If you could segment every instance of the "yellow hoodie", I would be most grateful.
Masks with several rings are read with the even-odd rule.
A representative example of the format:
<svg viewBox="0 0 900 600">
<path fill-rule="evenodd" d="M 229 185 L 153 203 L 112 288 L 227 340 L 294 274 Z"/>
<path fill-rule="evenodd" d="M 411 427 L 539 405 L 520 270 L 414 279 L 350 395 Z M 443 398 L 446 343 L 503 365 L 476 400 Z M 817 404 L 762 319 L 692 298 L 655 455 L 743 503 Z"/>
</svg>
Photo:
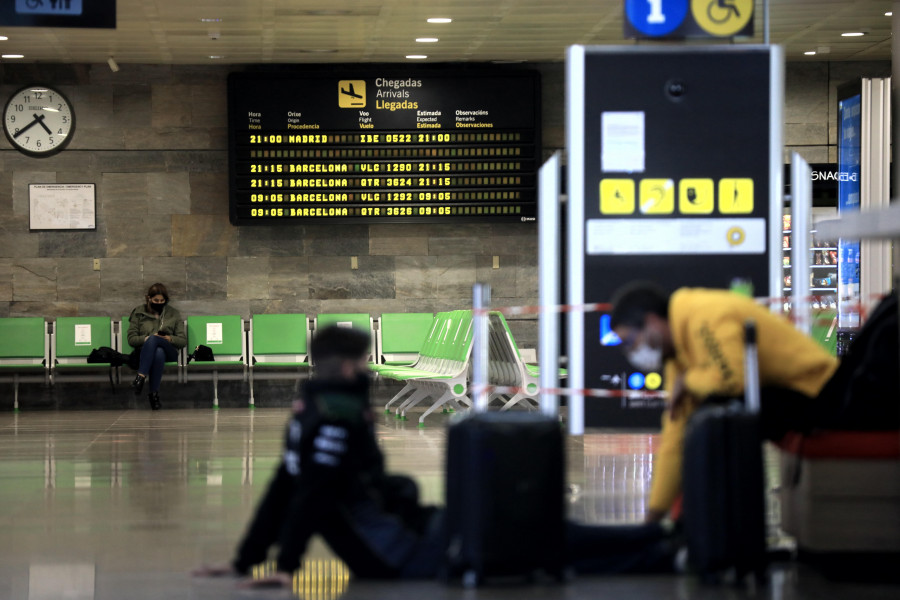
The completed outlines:
<svg viewBox="0 0 900 600">
<path fill-rule="evenodd" d="M 750 299 L 728 291 L 684 287 L 671 296 L 668 318 L 676 357 L 666 362 L 666 386 L 671 386 L 679 375 L 683 375 L 688 399 L 673 419 L 668 411 L 663 415 L 660 445 L 655 456 L 649 504 L 651 510 L 668 511 L 680 491 L 683 443 L 686 423 L 698 404 L 710 396 L 740 396 L 744 388 L 744 323 L 752 319 L 756 325 L 758 342 L 760 382 L 762 387 L 787 388 L 814 398 L 837 368 L 837 361 L 815 342 L 795 329 L 790 322 Z"/>
</svg>

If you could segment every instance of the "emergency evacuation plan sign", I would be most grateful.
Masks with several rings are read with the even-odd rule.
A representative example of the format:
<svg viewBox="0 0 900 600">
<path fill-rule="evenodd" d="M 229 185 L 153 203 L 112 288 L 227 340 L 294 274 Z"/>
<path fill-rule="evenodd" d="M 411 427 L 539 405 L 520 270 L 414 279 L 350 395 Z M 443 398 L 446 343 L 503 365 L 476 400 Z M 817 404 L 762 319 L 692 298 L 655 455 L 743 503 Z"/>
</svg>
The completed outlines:
<svg viewBox="0 0 900 600">
<path fill-rule="evenodd" d="M 651 38 L 720 37 L 753 36 L 754 0 L 625 0 L 624 34 L 626 38 Z"/>
<path fill-rule="evenodd" d="M 569 50 L 567 114 L 568 147 L 568 305 L 610 302 L 618 287 L 635 280 L 651 281 L 670 291 L 683 287 L 728 288 L 734 278 L 749 281 L 758 297 L 780 292 L 781 257 L 780 240 L 782 158 L 781 142 L 782 54 L 777 47 L 734 45 L 710 47 L 575 47 Z M 606 313 L 571 312 L 568 331 L 569 385 L 574 388 L 652 391 L 664 385 L 661 372 L 640 373 L 626 361 Z M 645 398 L 585 398 L 585 426 L 658 427 L 662 401 Z"/>
</svg>

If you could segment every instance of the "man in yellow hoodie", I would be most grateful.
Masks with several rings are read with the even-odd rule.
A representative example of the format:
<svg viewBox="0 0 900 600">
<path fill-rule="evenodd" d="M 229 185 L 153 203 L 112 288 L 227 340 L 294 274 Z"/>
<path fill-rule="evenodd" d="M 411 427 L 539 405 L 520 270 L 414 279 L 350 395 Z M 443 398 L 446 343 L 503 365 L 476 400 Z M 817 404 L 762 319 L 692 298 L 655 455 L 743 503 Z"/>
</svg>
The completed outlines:
<svg viewBox="0 0 900 600">
<path fill-rule="evenodd" d="M 635 282 L 621 289 L 614 298 L 610 324 L 620 339 L 628 360 L 637 368 L 646 372 L 665 370 L 669 403 L 662 420 L 661 442 L 655 457 L 647 520 L 657 520 L 665 516 L 680 493 L 683 443 L 686 423 L 699 404 L 718 398 L 739 397 L 743 392 L 744 323 L 753 319 L 757 328 L 760 380 L 762 391 L 760 416 L 763 435 L 768 439 L 779 439 L 787 430 L 808 430 L 814 423 L 813 401 L 837 367 L 838 362 L 814 341 L 795 329 L 790 322 L 750 299 L 729 291 L 697 288 L 683 288 L 671 294 L 652 284 Z"/>
</svg>

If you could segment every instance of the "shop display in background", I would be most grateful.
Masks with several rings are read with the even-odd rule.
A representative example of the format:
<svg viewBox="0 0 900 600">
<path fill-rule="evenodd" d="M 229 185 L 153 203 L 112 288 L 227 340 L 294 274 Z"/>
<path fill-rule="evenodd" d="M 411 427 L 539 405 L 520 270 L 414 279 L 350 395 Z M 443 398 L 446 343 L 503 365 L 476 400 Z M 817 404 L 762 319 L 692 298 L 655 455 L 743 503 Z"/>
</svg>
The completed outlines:
<svg viewBox="0 0 900 600">
<path fill-rule="evenodd" d="M 811 335 L 831 352 L 836 353 L 836 318 L 838 303 L 838 249 L 836 243 L 816 240 L 811 248 L 810 291 L 812 298 L 810 305 L 813 315 L 813 325 Z M 791 256 L 792 242 L 791 215 L 787 214 L 783 216 L 783 274 L 784 293 L 783 310 L 789 315 L 793 308 L 790 298 L 793 282 Z"/>
</svg>

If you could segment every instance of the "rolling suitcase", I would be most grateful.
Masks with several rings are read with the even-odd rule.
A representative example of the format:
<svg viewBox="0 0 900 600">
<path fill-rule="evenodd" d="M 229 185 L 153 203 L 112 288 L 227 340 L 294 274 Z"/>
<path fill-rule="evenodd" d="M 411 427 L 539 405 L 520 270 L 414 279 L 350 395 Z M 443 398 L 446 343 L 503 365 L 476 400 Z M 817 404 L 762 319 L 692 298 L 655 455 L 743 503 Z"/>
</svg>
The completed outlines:
<svg viewBox="0 0 900 600">
<path fill-rule="evenodd" d="M 472 587 L 491 577 L 530 577 L 542 571 L 562 581 L 565 567 L 564 524 L 564 471 L 563 440 L 558 421 L 537 414 L 513 412 L 497 412 L 467 415 L 451 426 L 448 433 L 446 481 L 447 549 L 444 573 L 446 579 L 461 577 L 465 586 Z"/>
<path fill-rule="evenodd" d="M 745 396 L 743 404 L 737 401 L 724 405 L 703 406 L 692 416 L 685 435 L 683 471 L 683 520 L 690 564 L 706 581 L 715 581 L 721 575 L 733 570 L 738 582 L 751 573 L 762 578 L 766 564 L 764 476 L 759 416 L 760 392 L 755 327 L 751 321 L 745 326 Z"/>
</svg>

